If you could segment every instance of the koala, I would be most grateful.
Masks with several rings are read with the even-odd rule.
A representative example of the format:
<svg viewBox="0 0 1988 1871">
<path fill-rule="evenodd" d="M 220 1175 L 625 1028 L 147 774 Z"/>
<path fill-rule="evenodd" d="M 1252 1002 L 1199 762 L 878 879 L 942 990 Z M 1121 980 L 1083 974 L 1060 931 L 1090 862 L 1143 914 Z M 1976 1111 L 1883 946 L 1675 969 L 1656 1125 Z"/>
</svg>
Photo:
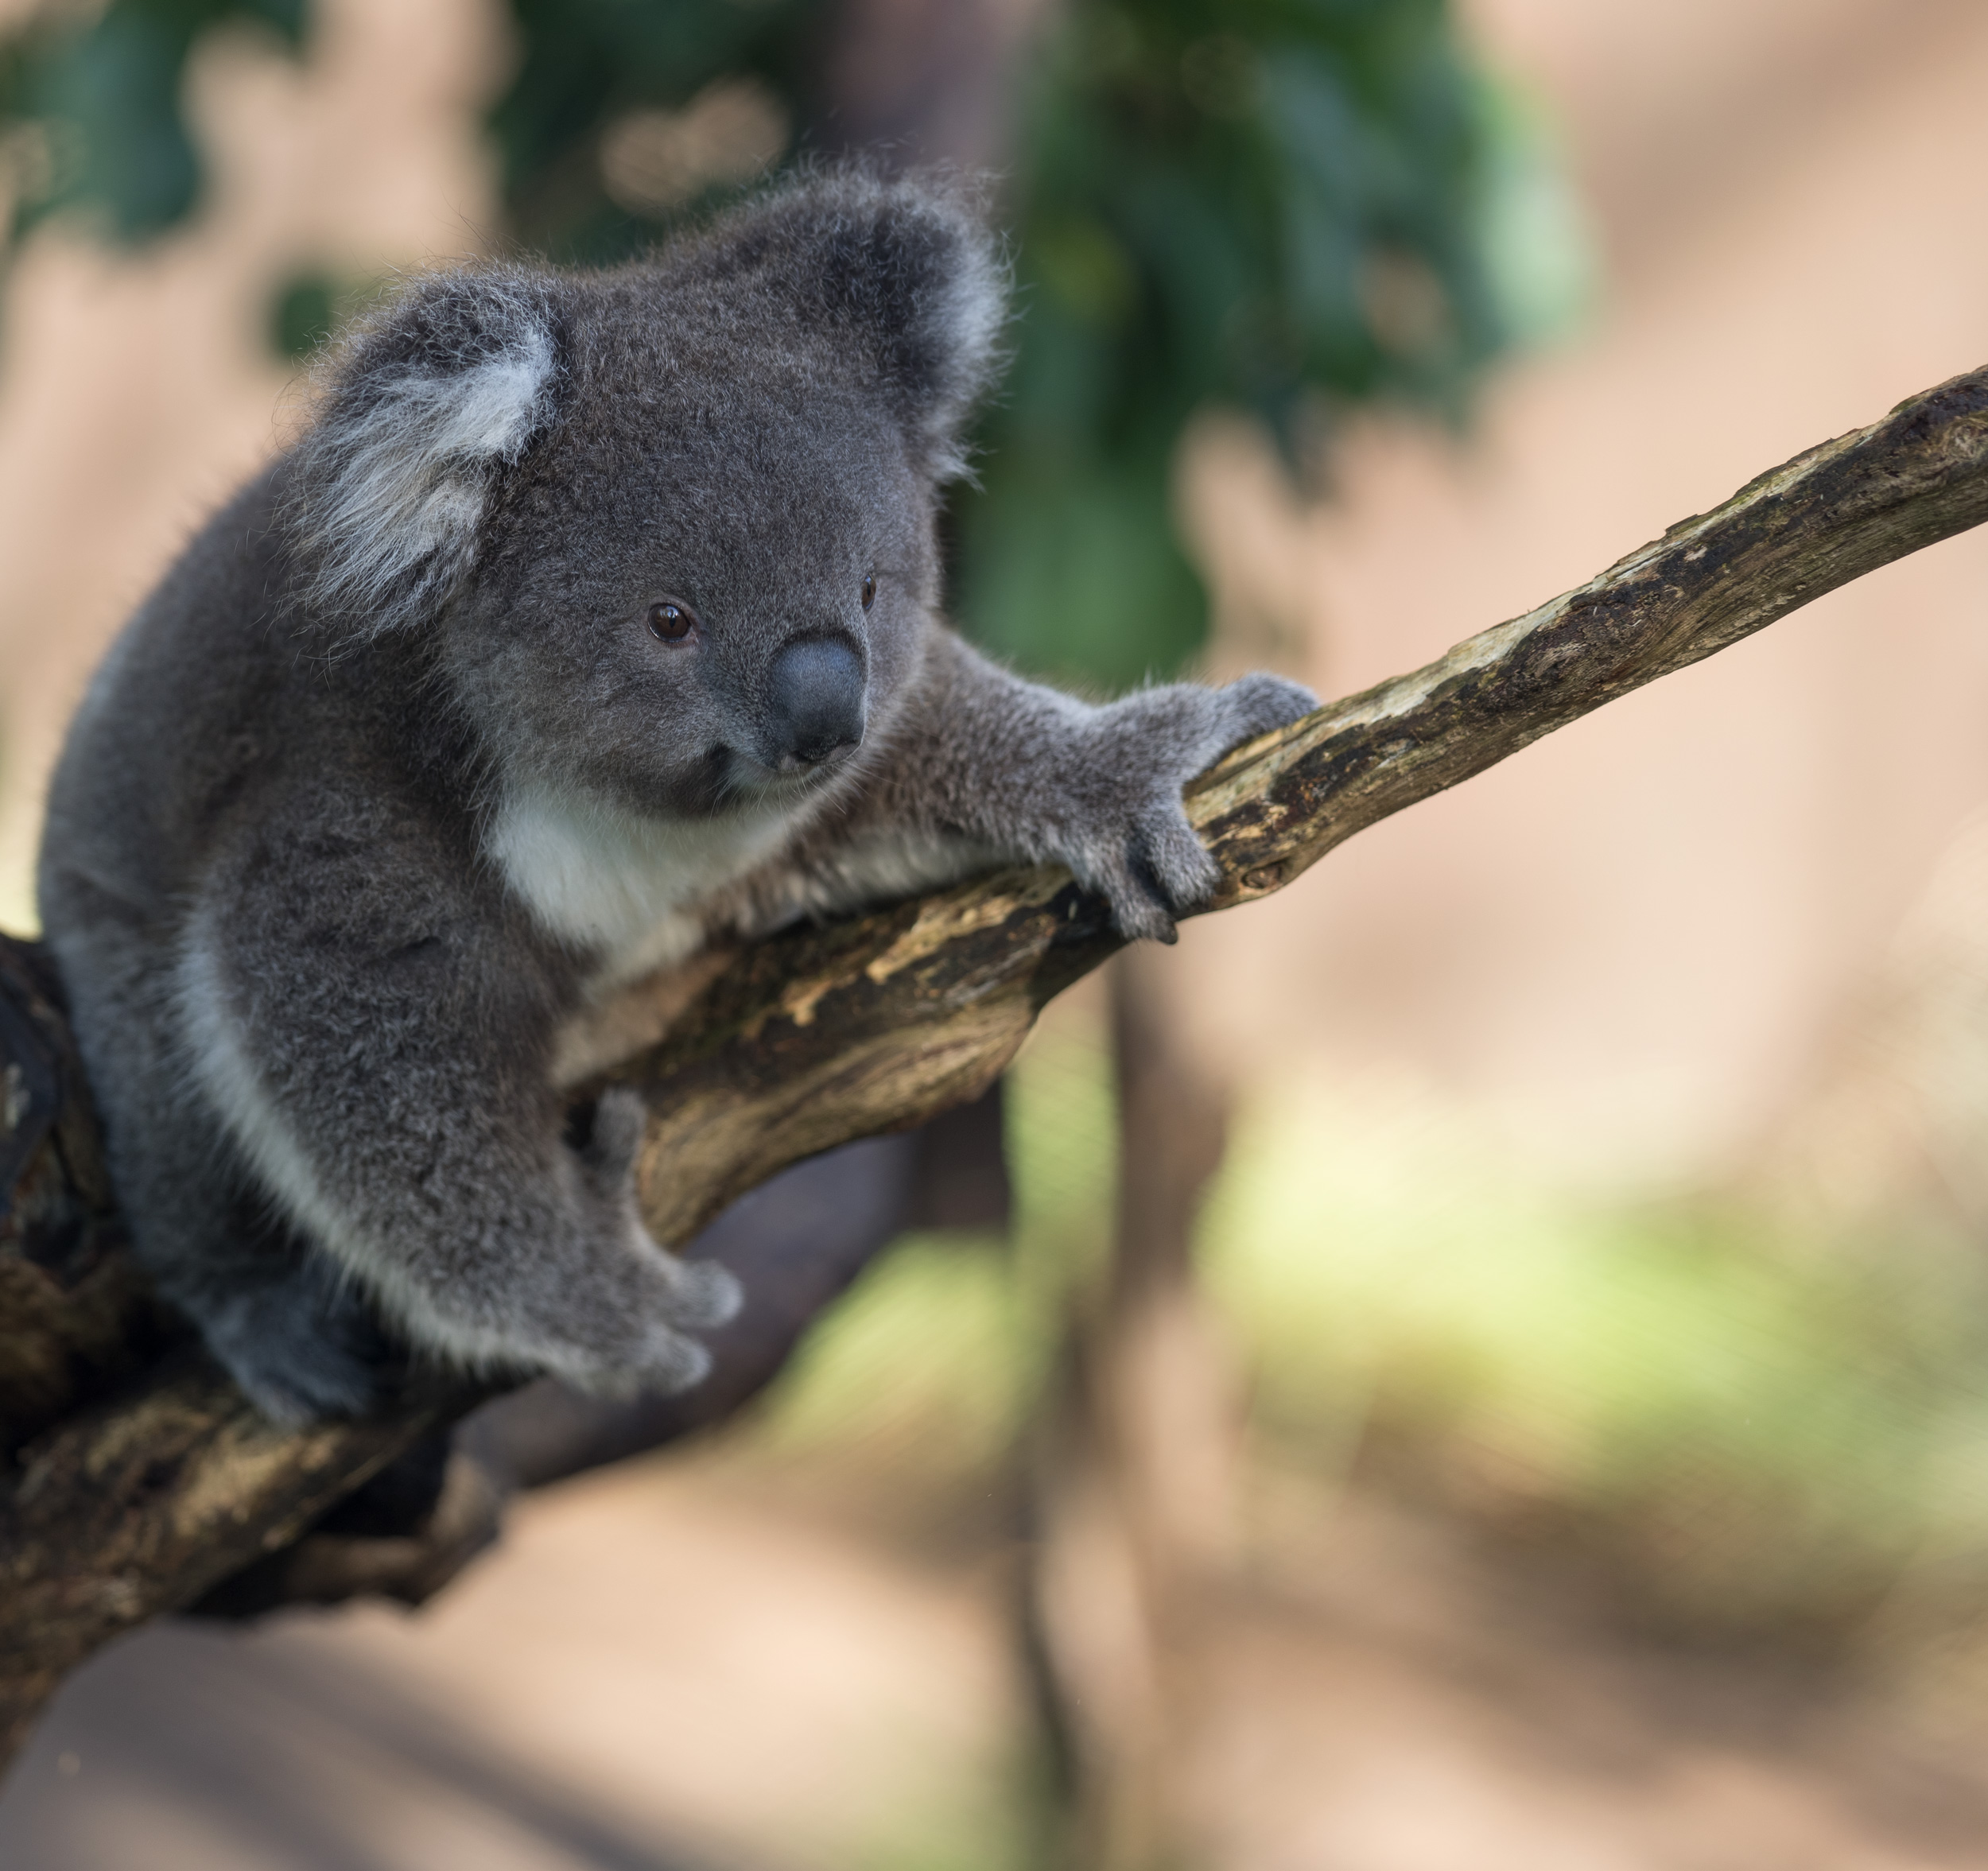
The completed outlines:
<svg viewBox="0 0 1988 1871">
<path fill-rule="evenodd" d="M 1182 811 L 1182 783 L 1235 744 L 1307 712 L 1310 694 L 1276 677 L 1150 688 L 1100 706 L 1021 679 L 977 654 L 942 623 L 935 522 L 945 486 L 964 473 L 964 425 L 996 372 L 1008 308 L 1000 247 L 959 185 L 834 170 L 786 184 L 636 265 L 592 273 L 493 263 L 414 279 L 343 341 L 301 437 L 201 530 L 115 642 L 80 705 L 52 786 L 38 891 L 138 1255 L 256 1405 L 287 1423 L 365 1411 L 404 1349 L 468 1369 L 552 1375 L 604 1395 L 694 1384 L 739 1295 L 723 1269 L 678 1258 L 644 1232 L 633 1182 L 643 1110 L 621 1093 L 576 1124 L 554 1084 L 561 1036 L 607 991 L 728 934 L 842 913 L 1017 860 L 1066 864 L 1129 937 L 1164 938 L 1217 878 Z"/>
</svg>

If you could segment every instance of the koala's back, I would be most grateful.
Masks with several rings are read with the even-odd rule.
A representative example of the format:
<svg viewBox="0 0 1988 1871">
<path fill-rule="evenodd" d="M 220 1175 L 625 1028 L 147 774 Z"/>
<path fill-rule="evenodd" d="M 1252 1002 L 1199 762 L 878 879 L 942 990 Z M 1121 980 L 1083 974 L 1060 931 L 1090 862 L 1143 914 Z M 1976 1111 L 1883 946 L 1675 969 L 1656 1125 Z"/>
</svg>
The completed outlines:
<svg viewBox="0 0 1988 1871">
<path fill-rule="evenodd" d="M 281 573 L 270 543 L 270 476 L 247 487 L 201 530 L 118 639 L 86 692 L 52 783 L 39 876 L 43 920 L 59 949 L 75 926 L 105 916 L 159 928 L 187 899 L 216 829 L 250 782 L 258 742 L 277 738 L 285 683 L 270 638 L 271 598 L 280 602 Z"/>
<path fill-rule="evenodd" d="M 223 857 L 249 837 L 322 835 L 340 813 L 411 789 L 403 773 L 405 744 L 425 738 L 394 716 L 413 706 L 418 677 L 399 684 L 327 662 L 296 631 L 293 580 L 274 521 L 282 464 L 247 486 L 202 529 L 121 635 L 89 686 L 52 783 L 38 877 L 43 921 L 58 953 L 83 930 L 114 923 L 168 943 Z"/>
</svg>

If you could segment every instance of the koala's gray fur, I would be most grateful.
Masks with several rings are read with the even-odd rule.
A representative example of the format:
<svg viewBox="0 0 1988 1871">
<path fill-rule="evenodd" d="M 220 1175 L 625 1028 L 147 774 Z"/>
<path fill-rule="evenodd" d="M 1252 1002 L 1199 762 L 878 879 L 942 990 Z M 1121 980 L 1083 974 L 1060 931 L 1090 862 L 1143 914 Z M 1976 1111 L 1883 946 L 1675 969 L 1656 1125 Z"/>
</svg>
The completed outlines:
<svg viewBox="0 0 1988 1871">
<path fill-rule="evenodd" d="M 43 919 L 66 980 L 138 1252 L 253 1398 L 281 1419 L 363 1407 L 384 1353 L 375 1305 L 419 1349 L 473 1365 L 546 1370 L 596 1390 L 693 1383 L 709 1361 L 694 1337 L 736 1302 L 727 1275 L 666 1254 L 644 1233 L 631 1187 L 642 1112 L 627 1097 L 604 1100 L 584 1139 L 569 1138 L 551 1071 L 563 1027 L 604 986 L 693 950 L 721 926 L 754 930 L 928 887 L 1001 858 L 1060 860 L 1105 898 L 1128 935 L 1163 937 L 1215 875 L 1181 810 L 1181 783 L 1235 743 L 1303 712 L 1310 697 L 1276 678 L 1151 689 L 1101 708 L 1021 681 L 987 663 L 938 623 L 934 517 L 970 409 L 993 373 L 1005 312 L 1000 258 L 970 203 L 952 187 L 838 173 L 788 186 L 640 266 L 587 275 L 496 266 L 418 280 L 344 345 L 311 430 L 204 528 L 121 638 L 88 691 L 54 782 L 39 882 Z"/>
</svg>

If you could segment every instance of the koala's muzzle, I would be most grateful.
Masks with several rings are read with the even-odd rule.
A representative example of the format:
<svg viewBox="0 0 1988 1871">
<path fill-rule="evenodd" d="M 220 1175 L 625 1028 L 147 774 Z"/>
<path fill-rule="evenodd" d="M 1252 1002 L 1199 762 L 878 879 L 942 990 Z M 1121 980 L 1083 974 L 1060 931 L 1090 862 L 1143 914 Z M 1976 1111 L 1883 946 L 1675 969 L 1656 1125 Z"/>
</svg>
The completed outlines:
<svg viewBox="0 0 1988 1871">
<path fill-rule="evenodd" d="M 769 752 L 777 766 L 817 764 L 841 748 L 860 745 L 865 731 L 867 677 L 862 658 L 852 646 L 837 639 L 813 637 L 791 641 L 777 653 L 770 666 L 766 692 Z"/>
</svg>

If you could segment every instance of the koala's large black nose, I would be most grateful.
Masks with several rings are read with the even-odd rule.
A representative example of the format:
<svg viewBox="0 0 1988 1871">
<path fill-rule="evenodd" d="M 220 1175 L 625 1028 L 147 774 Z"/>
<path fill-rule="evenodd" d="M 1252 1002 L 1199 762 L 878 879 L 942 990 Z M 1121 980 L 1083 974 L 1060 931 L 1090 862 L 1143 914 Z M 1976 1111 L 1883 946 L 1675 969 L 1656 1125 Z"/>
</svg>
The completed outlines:
<svg viewBox="0 0 1988 1871">
<path fill-rule="evenodd" d="M 863 661 L 853 646 L 832 638 L 802 638 L 786 644 L 775 655 L 770 667 L 767 691 L 769 735 L 775 763 L 817 763 L 840 748 L 861 743 L 866 726 L 866 677 Z"/>
</svg>

